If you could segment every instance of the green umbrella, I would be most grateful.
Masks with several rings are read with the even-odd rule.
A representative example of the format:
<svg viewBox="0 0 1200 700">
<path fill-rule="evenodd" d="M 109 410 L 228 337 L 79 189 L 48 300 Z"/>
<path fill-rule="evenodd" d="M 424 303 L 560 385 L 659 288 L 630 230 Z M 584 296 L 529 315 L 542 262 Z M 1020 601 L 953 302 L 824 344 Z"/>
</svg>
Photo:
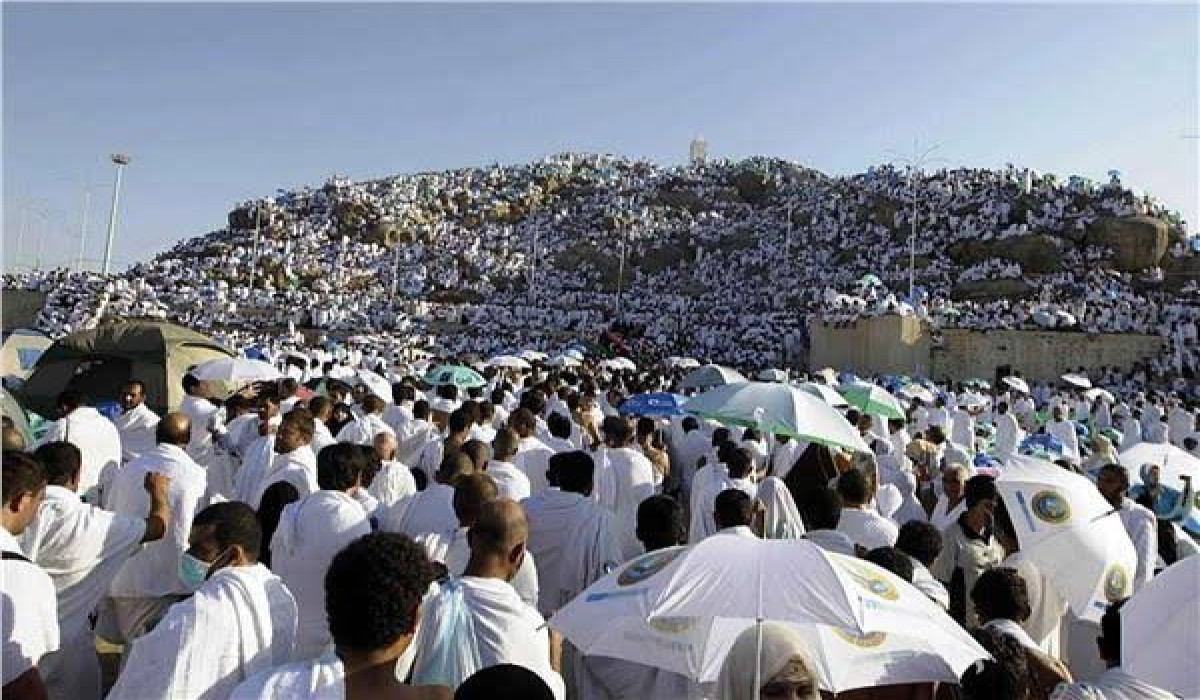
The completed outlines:
<svg viewBox="0 0 1200 700">
<path fill-rule="evenodd" d="M 904 409 L 896 398 L 884 389 L 876 385 L 863 383 L 856 383 L 839 387 L 839 391 L 845 399 L 849 405 L 867 414 L 880 416 L 884 418 L 903 420 L 906 416 Z"/>
<path fill-rule="evenodd" d="M 429 371 L 424 378 L 425 382 L 433 386 L 446 385 L 453 385 L 463 388 L 483 387 L 487 384 L 486 380 L 472 368 L 460 365 L 440 365 Z"/>
<path fill-rule="evenodd" d="M 883 282 L 877 275 L 868 273 L 859 279 L 859 284 L 865 286 L 883 286 Z"/>
</svg>

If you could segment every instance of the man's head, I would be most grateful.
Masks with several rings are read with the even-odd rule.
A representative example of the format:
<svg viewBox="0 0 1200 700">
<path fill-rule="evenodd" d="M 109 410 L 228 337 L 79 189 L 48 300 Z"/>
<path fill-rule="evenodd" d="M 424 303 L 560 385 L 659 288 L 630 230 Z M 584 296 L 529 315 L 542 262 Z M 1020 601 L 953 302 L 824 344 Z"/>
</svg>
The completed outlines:
<svg viewBox="0 0 1200 700">
<path fill-rule="evenodd" d="M 1117 464 L 1108 464 L 1101 468 L 1097 476 L 1096 485 L 1102 496 L 1115 508 L 1120 507 L 1130 487 L 1130 481 L 1128 471 L 1124 466 Z"/>
<path fill-rule="evenodd" d="M 492 452 L 494 460 L 502 462 L 511 462 L 513 457 L 516 455 L 520 438 L 515 431 L 509 428 L 503 428 L 497 431 L 491 445 Z"/>
<path fill-rule="evenodd" d="M 454 486 L 453 509 L 461 527 L 471 527 L 478 519 L 484 505 L 496 500 L 499 496 L 498 488 L 494 480 L 488 475 L 484 473 L 477 473 L 464 476 L 458 479 Z"/>
<path fill-rule="evenodd" d="M 398 442 L 395 434 L 389 431 L 381 431 L 374 436 L 372 443 L 376 454 L 380 460 L 384 462 L 394 460 L 398 449 Z"/>
<path fill-rule="evenodd" d="M 730 477 L 734 479 L 744 479 L 748 477 L 753 469 L 754 465 L 753 455 L 748 448 L 738 447 L 729 451 L 725 461 Z"/>
<path fill-rule="evenodd" d="M 204 383 L 188 372 L 182 379 L 182 386 L 186 395 L 201 398 L 205 398 Z"/>
<path fill-rule="evenodd" d="M 555 454 L 549 458 L 547 478 L 550 483 L 557 486 L 563 491 L 590 496 L 594 487 L 594 461 L 588 453 L 581 451 L 572 451 Z"/>
<path fill-rule="evenodd" d="M 475 473 L 475 463 L 469 456 L 459 450 L 454 450 L 445 454 L 435 476 L 437 481 L 442 484 L 454 486 L 458 478 Z"/>
<path fill-rule="evenodd" d="M 511 581 L 523 562 L 528 532 L 528 525 L 524 511 L 521 506 L 509 500 L 499 499 L 485 504 L 480 510 L 478 518 L 469 530 L 468 539 L 471 551 L 471 562 L 467 569 L 475 569 L 477 563 L 496 573 L 504 580 Z"/>
<path fill-rule="evenodd" d="M 912 561 L 906 554 L 895 547 L 879 547 L 868 551 L 864 559 L 898 576 L 907 582 L 912 583 L 914 571 Z"/>
<path fill-rule="evenodd" d="M 817 487 L 806 491 L 797 505 L 807 530 L 835 530 L 839 524 L 842 505 L 842 499 L 835 490 Z"/>
<path fill-rule="evenodd" d="M 636 520 L 636 536 L 648 552 L 682 544 L 685 540 L 686 528 L 682 506 L 673 498 L 665 495 L 656 495 L 643 500 L 638 506 Z"/>
<path fill-rule="evenodd" d="M 714 521 L 719 529 L 740 526 L 750 527 L 753 523 L 755 502 L 749 495 L 737 489 L 728 489 L 718 494 L 714 503 Z"/>
<path fill-rule="evenodd" d="M 361 486 L 365 462 L 362 451 L 358 445 L 347 443 L 337 443 L 323 447 L 317 456 L 317 483 L 322 490 L 348 492 Z"/>
<path fill-rule="evenodd" d="M 429 402 L 423 398 L 414 402 L 412 410 L 413 414 L 415 420 L 420 420 L 429 421 L 431 409 Z"/>
<path fill-rule="evenodd" d="M 20 452 L 4 452 L 3 457 L 2 494 L 3 508 L 0 512 L 0 524 L 11 534 L 16 536 L 21 534 L 36 515 L 44 496 L 47 483 L 43 466 L 31 455 Z"/>
<path fill-rule="evenodd" d="M 610 448 L 620 448 L 630 446 L 634 439 L 634 430 L 627 419 L 617 416 L 609 416 L 604 419 L 602 426 L 605 445 Z"/>
<path fill-rule="evenodd" d="M 86 405 L 87 401 L 82 393 L 74 390 L 68 390 L 59 394 L 56 400 L 56 410 L 59 417 L 64 417 L 69 415 L 77 409 Z"/>
<path fill-rule="evenodd" d="M 1121 666 L 1121 610 L 1128 599 L 1124 599 L 1110 603 L 1101 619 L 1101 635 L 1097 640 L 1100 657 L 1105 661 L 1108 667 Z"/>
<path fill-rule="evenodd" d="M 360 403 L 365 414 L 380 416 L 386 407 L 386 402 L 381 398 L 373 394 L 367 394 Z"/>
<path fill-rule="evenodd" d="M 310 399 L 307 403 L 308 408 L 315 418 L 323 423 L 328 424 L 333 414 L 334 403 L 327 397 L 323 396 L 317 396 Z"/>
<path fill-rule="evenodd" d="M 145 399 L 145 387 L 144 383 L 138 380 L 132 380 L 124 384 L 119 399 L 119 403 L 122 409 L 126 411 L 131 410 L 144 403 Z"/>
<path fill-rule="evenodd" d="M 1032 675 L 1025 649 L 1015 637 L 991 628 L 978 628 L 970 632 L 978 642 L 993 658 L 978 661 L 967 669 L 961 676 L 960 683 L 964 700 L 1009 700 L 1029 697 L 1029 679 Z"/>
<path fill-rule="evenodd" d="M 939 426 L 930 426 L 926 432 L 926 439 L 935 445 L 940 445 L 946 442 L 946 437 L 943 429 Z"/>
<path fill-rule="evenodd" d="M 552 436 L 564 440 L 569 439 L 571 434 L 571 422 L 568 417 L 559 412 L 555 411 L 550 413 L 546 420 L 548 429 Z"/>
<path fill-rule="evenodd" d="M 310 444 L 313 438 L 315 430 L 315 422 L 309 410 L 297 407 L 284 416 L 276 432 L 274 444 L 274 451 L 280 454 L 286 454 Z"/>
<path fill-rule="evenodd" d="M 974 517 L 978 517 L 982 522 L 990 524 L 992 520 L 999 495 L 994 478 L 988 475 L 980 474 L 969 478 L 964 487 L 964 501 L 968 514 Z"/>
<path fill-rule="evenodd" d="M 913 519 L 900 526 L 896 548 L 916 560 L 924 566 L 929 567 L 936 559 L 942 549 L 942 536 L 935 526 L 927 522 Z"/>
<path fill-rule="evenodd" d="M 521 438 L 526 438 L 534 435 L 537 426 L 536 417 L 531 411 L 525 408 L 519 408 L 510 415 L 508 422 L 508 427 L 515 432 Z"/>
<path fill-rule="evenodd" d="M 1053 411 L 1053 417 L 1055 421 L 1063 421 L 1065 417 L 1065 408 L 1060 404 L 1054 406 Z"/>
<path fill-rule="evenodd" d="M 245 503 L 231 501 L 210 505 L 195 515 L 189 537 L 189 547 L 180 563 L 180 578 L 194 590 L 221 568 L 236 566 L 250 566 L 257 562 L 261 547 L 262 531 L 255 511 Z"/>
<path fill-rule="evenodd" d="M 967 479 L 967 470 L 965 466 L 961 464 L 954 463 L 946 466 L 943 470 L 941 479 L 944 493 L 951 502 L 956 502 L 962 497 Z"/>
<path fill-rule="evenodd" d="M 2 439 L 2 451 L 7 452 L 11 451 L 18 452 L 23 452 L 26 448 L 26 444 L 24 436 L 14 425 L 9 424 L 4 426 L 0 435 Z"/>
<path fill-rule="evenodd" d="M 971 599 L 983 622 L 995 619 L 1005 619 L 1020 623 L 1027 619 L 1031 613 L 1026 582 L 1015 569 L 999 567 L 986 570 L 980 575 L 970 593 Z"/>
<path fill-rule="evenodd" d="M 731 433 L 729 429 L 725 427 L 721 427 L 714 430 L 712 437 L 711 443 L 714 448 L 719 447 L 723 444 L 729 442 L 731 439 Z"/>
<path fill-rule="evenodd" d="M 366 385 L 362 383 L 358 383 L 351 386 L 350 391 L 350 397 L 353 402 L 362 406 L 366 410 L 365 399 L 373 395 L 370 394 Z M 370 413 L 369 409 L 367 412 Z"/>
<path fill-rule="evenodd" d="M 463 443 L 461 450 L 466 455 L 471 458 L 476 471 L 483 471 L 488 461 L 491 457 L 491 453 L 490 449 L 486 443 L 480 440 L 472 439 Z"/>
<path fill-rule="evenodd" d="M 350 543 L 334 556 L 324 577 L 326 615 L 332 640 L 340 653 L 380 655 L 387 659 L 398 658 L 410 644 L 416 628 L 420 603 L 436 573 L 423 548 L 404 535 L 392 533 L 379 532 L 365 535 Z"/>
<path fill-rule="evenodd" d="M 554 700 L 554 693 L 542 678 L 536 673 L 523 666 L 512 664 L 499 664 L 482 669 L 467 678 L 455 691 L 454 700 Z"/>
<path fill-rule="evenodd" d="M 863 506 L 870 502 L 873 495 L 873 485 L 867 475 L 856 469 L 850 469 L 839 476 L 837 482 L 837 492 L 846 507 L 854 508 Z"/>
<path fill-rule="evenodd" d="M 173 445 L 179 447 L 187 446 L 191 438 L 191 420 L 186 414 L 175 412 L 163 416 L 156 427 L 156 440 L 157 444 Z"/>
<path fill-rule="evenodd" d="M 48 484 L 67 488 L 71 490 L 76 490 L 78 483 L 82 460 L 82 455 L 78 447 L 69 442 L 63 441 L 44 443 L 34 452 L 34 456 L 42 465 Z"/>
<path fill-rule="evenodd" d="M 681 426 L 685 434 L 699 429 L 699 424 L 696 418 L 692 416 L 687 416 L 681 421 Z"/>
</svg>

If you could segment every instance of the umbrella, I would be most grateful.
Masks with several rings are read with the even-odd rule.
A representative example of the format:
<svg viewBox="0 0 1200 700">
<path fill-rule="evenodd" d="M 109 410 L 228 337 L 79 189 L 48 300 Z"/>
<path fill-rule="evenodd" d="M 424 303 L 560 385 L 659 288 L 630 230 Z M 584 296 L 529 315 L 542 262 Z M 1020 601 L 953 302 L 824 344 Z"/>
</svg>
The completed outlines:
<svg viewBox="0 0 1200 700">
<path fill-rule="evenodd" d="M 675 394 L 661 392 L 659 393 L 645 393 L 633 395 L 621 403 L 618 410 L 620 414 L 625 415 L 660 417 L 682 415 L 685 398 Z"/>
<path fill-rule="evenodd" d="M 1190 475 L 1194 485 L 1200 483 L 1200 460 L 1181 449 L 1168 443 L 1153 443 L 1141 442 L 1118 454 L 1118 462 L 1128 469 L 1131 485 L 1139 485 L 1143 483 L 1140 472 L 1143 465 L 1152 464 L 1159 466 L 1159 480 L 1162 485 L 1178 492 L 1182 490 L 1181 476 Z M 1190 517 L 1182 524 L 1189 532 L 1200 533 L 1200 494 L 1196 498 L 1196 506 L 1191 511 Z"/>
<path fill-rule="evenodd" d="M 858 284 L 862 286 L 883 286 L 883 282 L 877 275 L 868 273 L 858 280 Z"/>
<path fill-rule="evenodd" d="M 1065 447 L 1060 439 L 1050 434 L 1041 433 L 1027 436 L 1020 444 L 1017 451 L 1024 455 L 1032 455 L 1047 459 L 1055 459 L 1061 457 L 1065 451 Z"/>
<path fill-rule="evenodd" d="M 1014 376 L 1005 376 L 1001 381 L 1012 389 L 1021 393 L 1028 394 L 1030 393 L 1030 389 L 1027 383 L 1022 378 Z"/>
<path fill-rule="evenodd" d="M 923 386 L 914 383 L 901 388 L 897 393 L 912 399 L 917 399 L 925 403 L 933 404 L 935 398 L 933 393 Z"/>
<path fill-rule="evenodd" d="M 690 399 L 683 407 L 687 413 L 729 424 L 757 428 L 769 433 L 787 435 L 793 438 L 864 452 L 870 452 L 856 429 L 847 422 L 844 417 L 822 400 L 810 394 L 785 384 L 757 382 L 743 382 L 714 388 Z"/>
<path fill-rule="evenodd" d="M 200 381 L 223 381 L 248 383 L 258 381 L 273 381 L 279 379 L 282 375 L 274 366 L 263 361 L 239 357 L 221 358 L 205 362 L 190 370 L 190 374 Z"/>
<path fill-rule="evenodd" d="M 636 366 L 630 359 L 617 357 L 604 360 L 599 364 L 599 368 L 620 371 L 631 371 L 636 370 Z"/>
<path fill-rule="evenodd" d="M 1092 388 L 1092 383 L 1085 375 L 1074 373 L 1069 373 L 1067 374 L 1061 375 L 1061 379 L 1066 383 L 1078 388 L 1084 389 L 1088 389 Z"/>
<path fill-rule="evenodd" d="M 692 370 L 684 377 L 680 385 L 680 390 L 695 389 L 704 389 L 741 382 L 746 382 L 747 378 L 735 370 L 724 366 L 713 364 L 708 364 Z"/>
<path fill-rule="evenodd" d="M 776 382 L 787 382 L 788 376 L 784 370 L 773 369 L 765 369 L 761 371 L 756 375 L 756 379 L 761 381 Z"/>
<path fill-rule="evenodd" d="M 582 362 L 578 359 L 568 354 L 564 354 L 553 357 L 545 363 L 552 367 L 574 367 L 581 366 Z"/>
<path fill-rule="evenodd" d="M 440 365 L 428 372 L 424 378 L 425 383 L 435 386 L 442 385 L 453 385 L 463 388 L 483 387 L 487 384 L 486 380 L 476 371 L 468 367 L 460 365 Z"/>
<path fill-rule="evenodd" d="M 361 369 L 355 372 L 354 379 L 356 382 L 365 386 L 369 392 L 389 403 L 392 401 L 393 395 L 392 385 L 383 377 L 371 371 Z"/>
<path fill-rule="evenodd" d="M 751 540 L 729 536 L 713 536 L 689 547 L 675 547 L 644 554 L 594 583 L 550 618 L 549 625 L 563 634 L 583 654 L 623 658 L 700 679 L 714 679 L 733 639 L 756 620 L 765 618 L 824 623 L 862 634 L 863 612 L 854 579 L 833 564 L 823 550 L 807 540 Z M 707 600 L 726 599 L 719 609 L 704 609 Z M 654 612 L 679 606 L 692 612 L 684 614 Z M 713 643 L 725 638 L 726 644 Z"/>
<path fill-rule="evenodd" d="M 520 353 L 519 357 L 529 362 L 545 361 L 548 357 L 548 355 L 542 352 L 533 350 L 526 350 Z"/>
<path fill-rule="evenodd" d="M 1075 616 L 1095 622 L 1099 620 L 1108 603 L 1127 597 L 1132 590 L 1132 580 L 1137 564 L 1137 555 L 1118 515 L 1086 477 L 1041 460 L 1018 456 L 1010 459 L 1000 472 L 996 485 L 1008 509 L 1022 552 L 1037 565 L 1068 603 Z"/>
<path fill-rule="evenodd" d="M 1115 403 L 1115 398 L 1112 393 L 1102 388 L 1093 388 L 1083 392 L 1083 396 L 1089 401 L 1094 402 L 1097 398 L 1101 398 L 1110 404 Z"/>
<path fill-rule="evenodd" d="M 564 352 L 563 355 L 571 358 L 577 361 L 582 362 L 584 358 L 583 351 L 577 348 L 570 348 Z"/>
<path fill-rule="evenodd" d="M 1200 597 L 1196 593 L 1196 585 L 1200 578 L 1200 556 L 1191 556 L 1179 560 L 1150 581 L 1129 600 L 1121 610 L 1121 652 L 1122 668 L 1142 680 L 1185 698 L 1200 698 L 1200 675 L 1195 667 L 1200 655 Z"/>
<path fill-rule="evenodd" d="M 687 357 L 671 356 L 664 361 L 664 364 L 669 367 L 674 367 L 684 369 L 692 369 L 700 366 L 700 362 L 692 358 Z"/>
<path fill-rule="evenodd" d="M 906 416 L 904 409 L 896 398 L 882 388 L 872 384 L 862 383 L 853 383 L 839 387 L 839 391 L 846 400 L 849 405 L 869 415 L 876 415 L 889 419 L 896 419 L 903 420 Z"/>
<path fill-rule="evenodd" d="M 797 385 L 800 390 L 820 398 L 831 406 L 836 408 L 849 406 L 847 402 L 838 392 L 828 385 L 808 382 Z"/>
<path fill-rule="evenodd" d="M 525 370 L 530 368 L 529 362 L 519 357 L 511 355 L 498 355 L 487 360 L 486 366 L 499 368 Z"/>
</svg>

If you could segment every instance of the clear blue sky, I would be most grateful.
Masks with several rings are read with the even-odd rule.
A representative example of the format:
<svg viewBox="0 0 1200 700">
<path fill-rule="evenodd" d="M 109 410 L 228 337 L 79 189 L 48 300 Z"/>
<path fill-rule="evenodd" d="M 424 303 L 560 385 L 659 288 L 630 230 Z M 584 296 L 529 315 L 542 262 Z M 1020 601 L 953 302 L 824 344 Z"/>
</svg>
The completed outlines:
<svg viewBox="0 0 1200 700">
<path fill-rule="evenodd" d="M 318 185 L 334 171 L 354 178 L 500 162 L 518 162 L 565 150 L 601 151 L 680 163 L 693 136 L 702 133 L 716 157 L 774 154 L 835 174 L 858 172 L 922 141 L 953 165 L 1000 166 L 1010 162 L 1043 170 L 1102 178 L 1111 167 L 1123 171 L 1126 182 L 1164 199 L 1197 228 L 1197 138 L 1197 82 L 1198 8 L 1187 5 L 545 5 L 3 5 L 3 184 L 5 265 L 11 266 L 22 211 L 30 214 L 20 263 L 33 264 L 38 243 L 43 265 L 75 259 L 84 182 L 95 182 L 86 258 L 101 258 L 111 187 L 110 151 L 131 153 L 115 258 L 137 260 L 220 226 L 234 202 L 305 184 Z"/>
</svg>

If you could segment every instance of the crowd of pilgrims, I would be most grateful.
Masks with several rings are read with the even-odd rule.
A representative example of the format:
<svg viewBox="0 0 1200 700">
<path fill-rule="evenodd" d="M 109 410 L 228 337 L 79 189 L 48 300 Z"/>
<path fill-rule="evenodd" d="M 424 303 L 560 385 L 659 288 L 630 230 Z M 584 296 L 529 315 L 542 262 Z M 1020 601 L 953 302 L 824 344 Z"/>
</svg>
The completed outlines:
<svg viewBox="0 0 1200 700">
<path fill-rule="evenodd" d="M 1136 274 L 1115 272 L 1104 262 L 1113 252 L 1079 235 L 1099 218 L 1144 215 L 1167 221 L 1173 236 L 1169 257 L 1195 255 L 1182 220 L 1155 200 L 1124 187 L 1115 171 L 1107 184 L 1016 168 L 940 170 L 922 174 L 886 164 L 849 177 L 828 177 L 783 161 L 761 158 L 670 167 L 603 155 L 563 154 L 532 163 L 408 175 L 357 183 L 333 177 L 324 187 L 293 190 L 241 206 L 228 229 L 181 243 L 170 251 L 114 277 L 59 269 L 6 275 L 4 287 L 40 290 L 50 294 L 36 325 L 53 337 L 93 325 L 105 316 L 162 318 L 209 331 L 258 333 L 308 327 L 336 334 L 395 332 L 413 344 L 443 348 L 447 354 L 489 355 L 515 348 L 549 346 L 561 335 L 592 338 L 618 319 L 639 331 L 631 341 L 644 357 L 697 356 L 733 365 L 778 366 L 805 345 L 809 327 L 884 314 L 915 314 L 939 328 L 1073 329 L 1096 333 L 1153 333 L 1169 341 L 1154 369 L 1175 375 L 1193 374 L 1200 365 L 1197 338 L 1200 308 L 1195 284 L 1168 288 L 1158 267 Z M 1031 233 L 1049 233 L 1063 242 L 1052 272 L 1023 270 L 1020 262 L 994 257 L 959 266 L 947 253 L 956 242 L 1005 240 Z M 952 300 L 957 283 L 983 279 L 1024 280 L 1033 291 L 1024 299 Z M 912 297 L 908 296 L 910 255 L 921 260 Z M 399 230 L 399 242 L 390 249 L 377 230 Z"/>
<path fill-rule="evenodd" d="M 912 401 L 904 421 L 846 412 L 873 454 L 849 452 L 688 417 L 624 417 L 615 409 L 629 393 L 675 389 L 679 372 L 581 369 L 487 370 L 484 388 L 430 387 L 414 377 L 397 378 L 389 393 L 327 377 L 329 364 L 213 399 L 207 384 L 185 375 L 180 410 L 159 417 L 148 406 L 143 384 L 131 381 L 121 390 L 119 415 L 110 420 L 73 392 L 59 396 L 57 419 L 34 446 L 9 424 L 3 433 L 4 696 L 8 697 L 107 698 L 724 698 L 772 698 L 831 697 L 819 688 L 814 651 L 786 628 L 769 623 L 735 643 L 714 685 L 624 660 L 578 654 L 545 621 L 592 583 L 643 553 L 712 537 L 805 538 L 827 551 L 865 558 L 907 580 L 966 627 L 992 656 L 969 668 L 959 683 L 865 688 L 837 695 L 844 698 L 1148 699 L 1175 697 L 1121 670 L 1120 604 L 1111 605 L 1099 626 L 1076 619 L 1033 562 L 1023 557 L 994 479 L 996 465 L 1017 452 L 1023 433 L 1048 432 L 1066 443 L 1059 466 L 1090 475 L 1119 516 L 1138 555 L 1134 592 L 1164 567 L 1197 551 L 1194 535 L 1183 530 L 1194 496 L 1189 483 L 1131 486 L 1115 450 L 1140 441 L 1169 442 L 1199 457 L 1197 415 L 1175 394 L 1116 389 L 1114 400 L 1038 384 L 1030 395 L 998 387 L 988 395 L 945 385 L 933 402 Z M 480 666 L 446 684 L 446 641 L 438 631 L 466 615 Z M 103 691 L 96 637 L 123 648 L 116 682 Z M 1092 426 L 1091 440 L 1077 438 L 1076 420 Z"/>
</svg>

